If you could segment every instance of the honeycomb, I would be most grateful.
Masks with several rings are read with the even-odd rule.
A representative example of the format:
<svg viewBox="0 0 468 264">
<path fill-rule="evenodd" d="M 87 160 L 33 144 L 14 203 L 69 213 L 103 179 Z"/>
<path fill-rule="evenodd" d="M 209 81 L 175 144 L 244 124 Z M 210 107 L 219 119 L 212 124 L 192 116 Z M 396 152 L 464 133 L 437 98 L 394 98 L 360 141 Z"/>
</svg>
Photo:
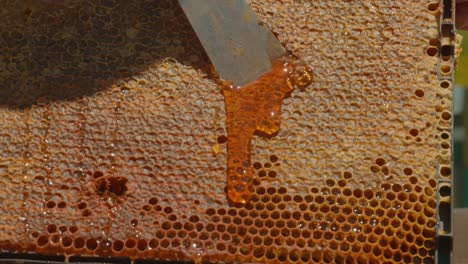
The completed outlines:
<svg viewBox="0 0 468 264">
<path fill-rule="evenodd" d="M 439 21 L 442 8 L 435 0 L 391 1 L 252 0 L 250 4 L 265 24 L 274 32 L 289 51 L 312 66 L 314 80 L 308 88 L 294 90 L 281 104 L 281 129 L 273 137 L 257 136 L 251 139 L 252 195 L 246 205 L 230 204 L 226 198 L 227 137 L 225 104 L 221 90 L 209 74 L 210 62 L 175 0 L 65 0 L 2 0 L 0 29 L 0 230 L 0 252 L 71 256 L 103 256 L 202 262 L 307 263 L 433 263 L 438 231 L 437 211 L 450 207 L 450 184 L 439 184 L 439 178 L 449 180 L 451 176 L 451 79 L 453 66 L 446 60 L 440 61 Z"/>
<path fill-rule="evenodd" d="M 281 121 L 281 107 L 285 98 L 296 88 L 303 89 L 311 84 L 312 78 L 312 69 L 305 63 L 290 55 L 286 55 L 272 60 L 272 70 L 261 76 L 256 80 L 244 86 L 234 86 L 231 81 L 223 80 L 217 76 L 216 80 L 220 84 L 225 100 L 227 140 L 227 195 L 230 202 L 245 204 L 250 201 L 254 190 L 253 179 L 254 174 L 251 159 L 251 139 L 257 133 L 271 136 L 279 132 Z"/>
</svg>

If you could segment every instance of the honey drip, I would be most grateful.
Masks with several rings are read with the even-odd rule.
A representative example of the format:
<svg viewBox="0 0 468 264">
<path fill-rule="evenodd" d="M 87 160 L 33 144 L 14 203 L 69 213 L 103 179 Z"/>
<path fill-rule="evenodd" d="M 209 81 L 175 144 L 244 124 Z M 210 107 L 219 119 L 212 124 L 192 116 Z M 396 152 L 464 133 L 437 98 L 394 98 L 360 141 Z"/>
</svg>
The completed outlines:
<svg viewBox="0 0 468 264">
<path fill-rule="evenodd" d="M 221 84 L 225 100 L 226 114 L 226 123 L 228 135 L 227 147 L 228 153 L 227 176 L 227 196 L 232 203 L 246 204 L 250 199 L 253 192 L 253 178 L 254 170 L 251 165 L 251 141 L 255 133 L 272 136 L 279 131 L 281 120 L 281 109 L 284 99 L 296 88 L 303 89 L 312 82 L 312 69 L 305 63 L 290 56 L 285 56 L 272 61 L 272 70 L 245 86 L 233 86 L 231 82 L 225 82 Z"/>
</svg>

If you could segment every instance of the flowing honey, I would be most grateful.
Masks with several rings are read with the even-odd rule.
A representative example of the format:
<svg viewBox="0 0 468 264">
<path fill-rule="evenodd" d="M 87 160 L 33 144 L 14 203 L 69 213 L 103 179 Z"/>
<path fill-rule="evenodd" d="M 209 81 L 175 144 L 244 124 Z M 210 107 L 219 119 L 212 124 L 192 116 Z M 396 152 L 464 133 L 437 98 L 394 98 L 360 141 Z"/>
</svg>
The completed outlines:
<svg viewBox="0 0 468 264">
<path fill-rule="evenodd" d="M 230 82 L 225 82 L 221 84 L 225 100 L 226 114 L 226 125 L 228 134 L 227 195 L 231 202 L 244 204 L 249 201 L 253 192 L 253 170 L 250 157 L 251 153 L 251 141 L 255 133 L 268 136 L 273 136 L 280 130 L 281 116 L 281 109 L 284 99 L 296 88 L 304 89 L 312 82 L 312 69 L 304 62 L 287 55 L 272 61 L 272 69 L 267 73 L 261 76 L 256 80 L 243 86 L 235 86 Z"/>
<path fill-rule="evenodd" d="M 0 84 L 0 252 L 0 263 L 27 255 L 28 259 L 84 261 L 80 256 L 92 257 L 92 261 L 113 262 L 111 258 L 151 261 L 159 260 L 204 263 L 436 263 L 437 236 L 454 232 L 450 224 L 452 165 L 452 101 L 453 83 L 448 74 L 455 69 L 441 55 L 440 22 L 448 22 L 435 14 L 443 7 L 436 0 L 392 1 L 291 1 L 261 0 L 249 2 L 261 21 L 273 31 L 291 52 L 307 59 L 313 68 L 313 82 L 304 92 L 293 82 L 301 76 L 308 80 L 297 59 L 286 57 L 274 61 L 273 69 L 296 69 L 297 74 L 288 74 L 281 71 L 256 81 L 264 86 L 223 87 L 230 111 L 227 123 L 224 98 L 216 84 L 206 78 L 204 70 L 210 64 L 191 26 L 175 0 L 141 1 L 68 0 L 53 6 L 44 3 L 53 1 L 26 0 L 22 1 L 2 1 L 0 32 Z M 225 190 L 228 135 L 230 147 L 229 154 L 236 182 L 230 181 L 231 196 L 247 204 L 228 206 Z M 237 175 L 236 167 L 246 170 L 245 184 Z M 263 140 L 257 135 L 272 133 L 270 140 Z M 253 108 L 248 111 L 234 111 L 234 107 Z M 274 107 L 281 117 L 268 115 Z"/>
</svg>

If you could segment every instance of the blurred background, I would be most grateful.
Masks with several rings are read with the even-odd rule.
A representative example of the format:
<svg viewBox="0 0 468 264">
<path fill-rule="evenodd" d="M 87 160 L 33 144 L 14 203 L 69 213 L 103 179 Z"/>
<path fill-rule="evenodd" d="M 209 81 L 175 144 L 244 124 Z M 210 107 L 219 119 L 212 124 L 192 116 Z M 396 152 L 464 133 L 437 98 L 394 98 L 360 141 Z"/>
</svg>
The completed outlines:
<svg viewBox="0 0 468 264">
<path fill-rule="evenodd" d="M 468 180 L 468 130 L 465 128 L 468 128 L 468 79 L 468 31 L 460 30 L 456 33 L 463 35 L 462 49 L 463 49 L 455 75 L 455 82 L 453 102 L 454 124 L 453 136 L 454 156 L 454 207 L 468 207 Z"/>
</svg>

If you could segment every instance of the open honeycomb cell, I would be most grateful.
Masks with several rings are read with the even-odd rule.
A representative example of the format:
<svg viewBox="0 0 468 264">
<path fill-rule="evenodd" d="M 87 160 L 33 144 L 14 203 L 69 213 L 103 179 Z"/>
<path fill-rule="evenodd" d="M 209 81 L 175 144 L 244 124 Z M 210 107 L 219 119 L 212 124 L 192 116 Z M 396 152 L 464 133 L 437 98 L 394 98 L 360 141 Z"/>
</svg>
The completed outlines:
<svg viewBox="0 0 468 264">
<path fill-rule="evenodd" d="M 0 252 L 74 256 L 103 256 L 203 262 L 295 263 L 434 263 L 435 235 L 451 232 L 448 226 L 438 229 L 437 213 L 450 210 L 451 148 L 451 98 L 453 62 L 439 49 L 447 44 L 438 36 L 442 5 L 433 0 L 383 1 L 250 0 L 251 6 L 291 53 L 308 63 L 313 70 L 313 83 L 302 90 L 296 89 L 283 101 L 281 127 L 274 137 L 253 136 L 251 148 L 252 191 L 250 201 L 243 205 L 231 205 L 226 198 L 227 135 L 225 106 L 221 89 L 209 76 L 210 63 L 177 2 L 172 0 L 119 1 L 107 0 L 32 1 L 2 0 L 0 34 Z"/>
</svg>

